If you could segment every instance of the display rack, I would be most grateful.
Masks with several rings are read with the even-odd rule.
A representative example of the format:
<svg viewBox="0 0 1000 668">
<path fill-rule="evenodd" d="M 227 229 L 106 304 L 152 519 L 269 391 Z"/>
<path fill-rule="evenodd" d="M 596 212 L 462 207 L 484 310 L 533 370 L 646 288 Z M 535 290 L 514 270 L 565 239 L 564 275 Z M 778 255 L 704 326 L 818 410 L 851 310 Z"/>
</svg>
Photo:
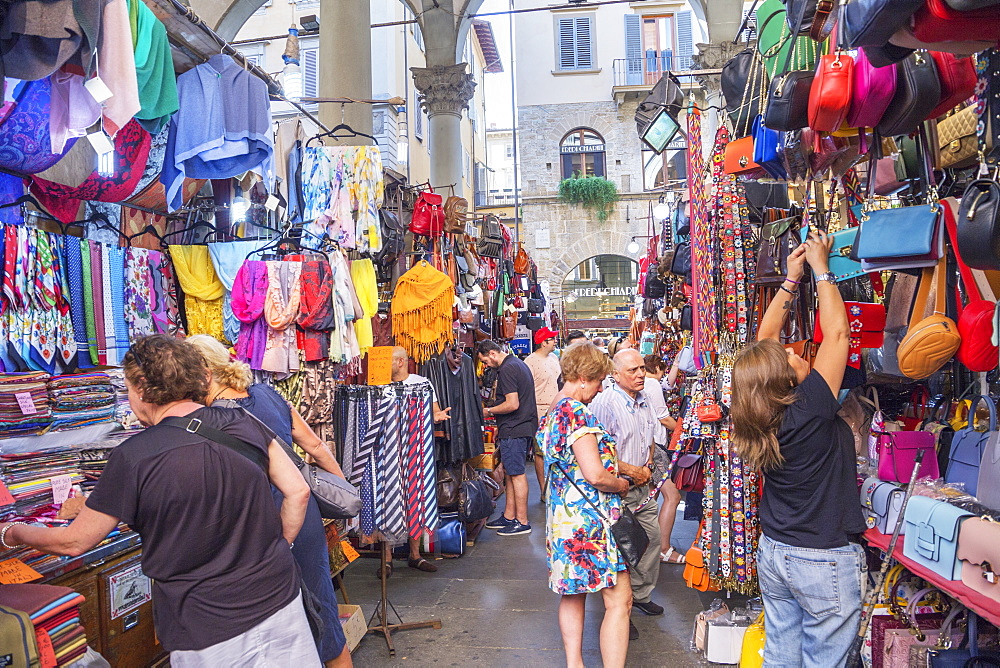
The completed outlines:
<svg viewBox="0 0 1000 668">
<path fill-rule="evenodd" d="M 438 618 L 419 622 L 404 623 L 398 612 L 388 599 L 387 590 L 388 568 L 382 567 L 380 571 L 381 589 L 381 597 L 375 611 L 369 620 L 367 634 L 378 633 L 383 634 L 391 657 L 395 657 L 395 649 L 392 642 L 391 634 L 396 631 L 408 630 L 420 628 L 442 629 L 442 622 Z M 383 564 L 391 563 L 392 554 L 388 543 L 384 541 L 381 544 L 381 556 Z M 389 608 L 398 620 L 398 623 L 389 623 Z M 371 624 L 378 617 L 378 624 Z"/>
</svg>

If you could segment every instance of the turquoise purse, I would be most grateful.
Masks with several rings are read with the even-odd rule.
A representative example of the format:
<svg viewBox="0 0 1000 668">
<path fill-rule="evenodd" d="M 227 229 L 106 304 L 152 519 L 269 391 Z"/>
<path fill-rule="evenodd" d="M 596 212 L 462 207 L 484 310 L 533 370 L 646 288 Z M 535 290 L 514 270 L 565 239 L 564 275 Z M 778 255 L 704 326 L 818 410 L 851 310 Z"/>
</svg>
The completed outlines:
<svg viewBox="0 0 1000 668">
<path fill-rule="evenodd" d="M 833 241 L 828 261 L 830 271 L 835 274 L 837 283 L 864 275 L 866 273 L 863 269 L 861 263 L 856 257 L 854 247 L 859 227 L 851 227 L 828 235 Z M 803 242 L 807 239 L 809 231 L 806 226 L 801 232 Z"/>
</svg>

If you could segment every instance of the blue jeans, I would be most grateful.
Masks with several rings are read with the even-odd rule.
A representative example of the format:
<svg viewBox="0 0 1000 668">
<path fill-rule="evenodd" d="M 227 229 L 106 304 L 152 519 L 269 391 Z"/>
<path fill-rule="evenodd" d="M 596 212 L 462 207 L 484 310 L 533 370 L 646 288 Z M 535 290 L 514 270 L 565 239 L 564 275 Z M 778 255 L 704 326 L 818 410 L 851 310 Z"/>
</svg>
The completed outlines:
<svg viewBox="0 0 1000 668">
<path fill-rule="evenodd" d="M 765 611 L 766 637 L 764 664 L 767 668 L 830 668 L 844 665 L 847 653 L 859 629 L 861 604 L 862 576 L 865 566 L 862 548 L 856 544 L 830 549 L 812 549 L 795 547 L 775 541 L 762 534 L 758 551 L 758 573 Z"/>
</svg>

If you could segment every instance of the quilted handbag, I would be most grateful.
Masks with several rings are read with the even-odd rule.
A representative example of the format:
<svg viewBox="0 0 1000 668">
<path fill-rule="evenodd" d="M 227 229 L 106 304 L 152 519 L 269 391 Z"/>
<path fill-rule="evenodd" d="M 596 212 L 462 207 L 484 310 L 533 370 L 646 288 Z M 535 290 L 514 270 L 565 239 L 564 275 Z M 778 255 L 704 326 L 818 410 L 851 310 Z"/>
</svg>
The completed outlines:
<svg viewBox="0 0 1000 668">
<path fill-rule="evenodd" d="M 885 482 L 873 477 L 868 477 L 863 483 L 861 489 L 861 503 L 864 509 L 867 527 L 876 529 L 883 534 L 890 534 L 894 532 L 897 522 L 902 521 L 901 512 L 905 491 L 898 486 L 889 482 Z M 902 527 L 901 534 L 906 530 Z"/>
<path fill-rule="evenodd" d="M 978 396 L 973 401 L 970 415 L 974 415 L 980 400 L 985 401 L 990 413 L 989 425 L 986 431 L 977 431 L 973 420 L 964 428 L 956 432 L 952 440 L 948 465 L 945 475 L 945 482 L 950 483 L 961 483 L 970 495 L 976 496 L 981 462 L 990 440 L 996 440 L 997 432 L 997 409 L 993 400 L 987 396 Z"/>
<path fill-rule="evenodd" d="M 923 496 L 914 496 L 909 499 L 904 515 L 906 526 L 906 539 L 904 543 L 904 555 L 918 564 L 948 580 L 961 580 L 961 564 L 956 557 L 960 523 L 973 514 L 950 504 Z"/>
<path fill-rule="evenodd" d="M 798 231 L 801 219 L 797 216 L 793 216 L 765 224 L 761 229 L 760 242 L 758 256 L 756 282 L 759 285 L 778 285 L 785 279 L 787 268 L 787 257 L 800 244 Z"/>
<path fill-rule="evenodd" d="M 942 255 L 944 230 L 940 222 L 940 206 L 918 205 L 914 206 L 863 212 L 861 216 L 860 229 L 856 238 L 855 255 L 864 263 L 869 263 L 865 270 L 877 270 L 883 265 L 891 265 L 898 268 L 934 266 Z"/>
<path fill-rule="evenodd" d="M 415 235 L 431 237 L 443 234 L 445 218 L 442 195 L 429 191 L 425 191 L 420 193 L 415 203 L 409 229 Z"/>
<path fill-rule="evenodd" d="M 961 581 L 968 587 L 1000 603 L 1000 524 L 980 518 L 974 517 L 964 520 L 959 535 L 957 556 L 961 563 Z"/>
<path fill-rule="evenodd" d="M 924 449 L 925 454 L 917 477 L 937 479 L 940 475 L 935 450 L 935 440 L 932 433 L 920 431 L 897 431 L 878 434 L 878 479 L 889 482 L 908 482 L 914 466 L 917 452 Z"/>
<path fill-rule="evenodd" d="M 1000 511 L 1000 434 L 994 432 L 984 447 L 983 457 L 980 463 L 979 476 L 977 484 L 977 497 L 981 504 L 993 510 Z"/>
<path fill-rule="evenodd" d="M 926 119 L 941 100 L 941 88 L 936 66 L 932 58 L 922 52 L 916 52 L 902 61 L 897 68 L 897 84 L 895 93 L 882 118 L 875 127 L 881 136 L 887 137 L 910 134 Z"/>
<path fill-rule="evenodd" d="M 441 553 L 451 555 L 462 555 L 466 546 L 467 536 L 465 524 L 459 520 L 457 512 L 439 513 L 439 522 L 436 535 Z"/>
<path fill-rule="evenodd" d="M 969 267 L 986 270 L 1000 270 L 1000 184 L 991 179 L 977 179 L 968 185 L 962 197 L 957 220 L 957 230 L 958 252 Z"/>
<path fill-rule="evenodd" d="M 930 51 L 930 55 L 934 59 L 938 74 L 941 91 L 941 98 L 938 104 L 931 112 L 928 118 L 936 118 L 969 98 L 974 94 L 977 82 L 977 76 L 973 57 L 959 57 L 951 53 L 939 51 Z"/>
<path fill-rule="evenodd" d="M 753 160 L 771 176 L 780 180 L 787 180 L 787 175 L 784 168 L 781 147 L 781 133 L 764 126 L 762 116 L 757 115 L 752 124 L 753 148 Z"/>
<path fill-rule="evenodd" d="M 897 350 L 897 357 L 900 371 L 907 377 L 917 380 L 927 378 L 937 371 L 953 357 L 962 342 L 957 325 L 953 320 L 945 315 L 946 279 L 946 261 L 943 257 L 934 269 L 925 268 L 914 304 L 909 327 Z M 936 280 L 936 291 L 934 313 L 927 317 L 922 317 L 924 312 L 932 280 Z"/>
<path fill-rule="evenodd" d="M 939 120 L 937 126 L 939 163 L 942 168 L 962 168 L 971 166 L 976 162 L 979 148 L 978 139 L 976 131 L 978 116 L 974 106 L 967 106 L 959 111 Z"/>
<path fill-rule="evenodd" d="M 846 122 L 853 128 L 873 127 L 878 124 L 895 94 L 897 71 L 897 67 L 894 63 L 885 67 L 877 68 L 872 65 L 863 49 L 859 49 L 853 70 L 853 92 Z"/>
<path fill-rule="evenodd" d="M 844 36 L 847 47 L 854 48 L 865 46 L 880 47 L 886 45 L 892 35 L 909 21 L 910 16 L 922 5 L 924 0 L 851 0 L 843 9 L 840 16 L 844 26 Z"/>
<path fill-rule="evenodd" d="M 945 0 L 926 0 L 922 7 L 916 11 L 913 17 L 912 28 L 915 36 L 923 42 L 978 40 L 990 41 L 995 43 L 1000 42 L 1000 7 L 996 6 L 967 11 L 959 11 L 949 6 Z"/>
<path fill-rule="evenodd" d="M 753 161 L 754 144 L 752 135 L 731 142 L 725 147 L 724 160 L 724 172 L 733 175 L 747 175 L 754 174 L 760 171 L 762 167 Z"/>
<path fill-rule="evenodd" d="M 839 52 L 822 56 L 817 66 L 813 83 L 811 87 L 808 105 L 808 119 L 809 127 L 816 131 L 832 132 L 840 128 L 847 116 L 853 95 L 854 59 L 847 54 Z"/>
</svg>

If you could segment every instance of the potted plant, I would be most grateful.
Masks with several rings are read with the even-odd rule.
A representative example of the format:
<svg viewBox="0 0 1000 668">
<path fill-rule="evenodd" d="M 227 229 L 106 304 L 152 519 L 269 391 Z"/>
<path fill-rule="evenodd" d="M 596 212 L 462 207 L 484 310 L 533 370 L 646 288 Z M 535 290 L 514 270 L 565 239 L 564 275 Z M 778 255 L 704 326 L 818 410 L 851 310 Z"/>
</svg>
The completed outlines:
<svg viewBox="0 0 1000 668">
<path fill-rule="evenodd" d="M 619 198 L 617 189 L 614 183 L 602 177 L 594 176 L 581 177 L 577 172 L 573 177 L 562 180 L 559 185 L 559 199 L 569 204 L 577 204 L 595 212 L 598 221 L 605 222 Z"/>
</svg>

